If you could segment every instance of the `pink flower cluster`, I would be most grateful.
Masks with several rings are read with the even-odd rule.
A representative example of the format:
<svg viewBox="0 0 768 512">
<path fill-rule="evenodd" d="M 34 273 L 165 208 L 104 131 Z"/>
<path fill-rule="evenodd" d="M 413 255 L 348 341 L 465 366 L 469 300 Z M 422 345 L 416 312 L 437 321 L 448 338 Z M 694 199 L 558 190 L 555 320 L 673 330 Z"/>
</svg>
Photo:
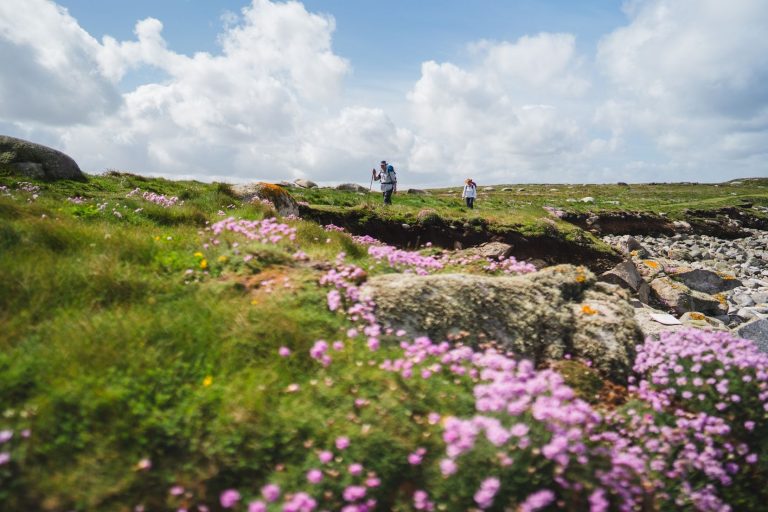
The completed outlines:
<svg viewBox="0 0 768 512">
<path fill-rule="evenodd" d="M 536 268 L 533 264 L 516 260 L 513 256 L 506 258 L 501 258 L 497 260 L 488 258 L 488 264 L 483 269 L 489 272 L 495 272 L 499 271 L 505 274 L 522 274 L 535 272 Z"/>
<path fill-rule="evenodd" d="M 340 232 L 344 232 L 346 231 L 343 227 L 337 226 L 333 224 L 330 224 L 323 226 L 323 229 L 328 232 L 333 232 L 331 231 Z"/>
<path fill-rule="evenodd" d="M 371 245 L 368 249 L 368 254 L 377 261 L 386 261 L 389 267 L 401 269 L 407 272 L 411 271 L 421 275 L 425 275 L 432 271 L 440 270 L 444 266 L 442 262 L 431 256 L 426 256 L 422 255 L 417 252 L 401 250 L 391 246 L 383 245 Z"/>
<path fill-rule="evenodd" d="M 179 202 L 179 198 L 175 196 L 166 196 L 162 194 L 158 194 L 150 191 L 146 191 L 142 193 L 140 188 L 135 188 L 126 195 L 127 198 L 133 197 L 141 193 L 141 197 L 145 200 L 166 208 L 174 206 L 178 204 L 184 204 Z"/>
<path fill-rule="evenodd" d="M 250 220 L 242 219 L 238 220 L 233 217 L 229 217 L 211 225 L 210 229 L 215 236 L 228 232 L 239 234 L 250 240 L 262 243 L 276 244 L 285 239 L 293 241 L 296 237 L 296 228 L 280 222 L 273 218 L 268 218 L 261 220 Z"/>
</svg>

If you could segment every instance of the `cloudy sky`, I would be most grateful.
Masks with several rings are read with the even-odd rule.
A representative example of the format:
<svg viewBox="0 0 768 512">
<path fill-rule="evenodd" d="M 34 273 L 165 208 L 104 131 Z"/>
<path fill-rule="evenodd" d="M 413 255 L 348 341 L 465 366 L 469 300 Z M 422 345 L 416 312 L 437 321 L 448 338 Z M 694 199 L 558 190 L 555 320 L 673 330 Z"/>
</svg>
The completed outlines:
<svg viewBox="0 0 768 512">
<path fill-rule="evenodd" d="M 145 174 L 236 182 L 306 177 L 322 183 L 367 182 L 370 170 L 381 158 L 395 162 L 402 183 L 412 186 L 453 185 L 469 175 L 480 183 L 571 182 L 718 181 L 747 176 L 768 176 L 768 2 L 764 0 L 633 0 L 627 1 L 465 0 L 307 0 L 303 3 L 262 0 L 100 0 L 1 0 L 0 5 L 0 132 L 48 144 L 69 153 L 90 173 L 116 168 Z"/>
</svg>

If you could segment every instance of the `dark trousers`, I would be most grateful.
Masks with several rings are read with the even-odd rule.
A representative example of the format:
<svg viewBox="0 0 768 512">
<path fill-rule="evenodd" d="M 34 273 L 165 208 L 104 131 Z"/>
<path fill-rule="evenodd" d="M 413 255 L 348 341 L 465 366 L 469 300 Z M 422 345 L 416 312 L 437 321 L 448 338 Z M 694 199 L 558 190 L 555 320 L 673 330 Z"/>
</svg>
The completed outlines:
<svg viewBox="0 0 768 512">
<path fill-rule="evenodd" d="M 389 189 L 389 190 L 383 192 L 384 200 L 384 204 L 392 204 L 392 199 L 393 189 Z"/>
<path fill-rule="evenodd" d="M 466 200 L 466 204 L 468 208 L 473 209 L 474 202 L 474 198 L 472 197 L 466 197 L 465 200 Z"/>
</svg>

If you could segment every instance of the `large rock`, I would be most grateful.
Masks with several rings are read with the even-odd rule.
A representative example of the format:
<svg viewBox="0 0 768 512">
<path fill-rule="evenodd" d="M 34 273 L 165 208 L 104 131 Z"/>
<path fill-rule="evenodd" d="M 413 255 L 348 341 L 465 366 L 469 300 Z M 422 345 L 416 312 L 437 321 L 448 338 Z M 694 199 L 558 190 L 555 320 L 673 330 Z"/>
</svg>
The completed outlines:
<svg viewBox="0 0 768 512">
<path fill-rule="evenodd" d="M 682 283 L 674 281 L 667 277 L 660 277 L 653 280 L 650 285 L 655 297 L 660 303 L 669 308 L 678 314 L 683 314 L 692 311 L 715 315 L 722 315 L 726 313 L 727 309 L 724 303 L 712 296 L 695 290 L 692 290 Z"/>
<path fill-rule="evenodd" d="M 367 189 L 363 186 L 353 183 L 344 183 L 337 186 L 336 187 L 337 190 L 357 192 L 368 192 L 369 189 Z"/>
<path fill-rule="evenodd" d="M 317 188 L 318 186 L 317 184 L 309 180 L 303 179 L 295 179 L 294 182 L 295 185 L 301 188 L 305 188 L 309 189 L 313 188 Z"/>
<path fill-rule="evenodd" d="M 761 319 L 757 319 L 741 325 L 736 329 L 736 333 L 739 337 L 755 341 L 759 349 L 763 352 L 768 353 L 768 319 L 763 318 Z"/>
<path fill-rule="evenodd" d="M 67 179 L 85 181 L 86 177 L 72 158 L 65 154 L 49 147 L 9 136 L 0 135 L 0 172 L 4 172 L 36 179 L 51 180 Z"/>
<path fill-rule="evenodd" d="M 283 186 L 262 182 L 256 182 L 254 183 L 235 185 L 232 188 L 233 193 L 239 198 L 245 202 L 251 202 L 257 200 L 266 200 L 271 202 L 279 214 L 283 216 L 294 215 L 299 216 L 299 211 L 298 204 L 288 191 Z"/>
<path fill-rule="evenodd" d="M 683 283 L 691 289 L 705 293 L 712 294 L 724 292 L 733 289 L 742 285 L 741 281 L 732 277 L 723 277 L 716 272 L 704 269 L 685 269 L 672 274 L 673 278 Z"/>
<path fill-rule="evenodd" d="M 635 344 L 642 339 L 625 292 L 616 286 L 596 282 L 594 275 L 583 267 L 560 265 L 522 276 L 496 277 L 462 274 L 442 274 L 427 276 L 407 274 L 391 274 L 373 277 L 363 288 L 363 296 L 376 302 L 377 319 L 385 326 L 405 330 L 412 336 L 425 335 L 437 340 L 463 336 L 468 342 L 476 343 L 493 340 L 505 349 L 538 362 L 562 358 L 567 354 L 588 359 L 608 377 L 623 381 L 631 367 Z"/>
<path fill-rule="evenodd" d="M 650 287 L 644 280 L 638 271 L 635 265 L 632 261 L 625 261 L 615 266 L 614 268 L 602 274 L 598 280 L 617 285 L 634 292 L 643 303 L 648 303 L 650 295 Z"/>
</svg>

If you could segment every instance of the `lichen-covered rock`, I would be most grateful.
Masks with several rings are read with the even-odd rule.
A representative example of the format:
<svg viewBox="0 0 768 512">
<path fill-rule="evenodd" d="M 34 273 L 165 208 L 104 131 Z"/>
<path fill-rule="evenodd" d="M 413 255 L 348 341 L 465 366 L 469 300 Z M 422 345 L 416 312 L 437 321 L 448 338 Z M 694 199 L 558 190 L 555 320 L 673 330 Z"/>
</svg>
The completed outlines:
<svg viewBox="0 0 768 512">
<path fill-rule="evenodd" d="M 653 280 L 650 285 L 656 299 L 665 306 L 671 309 L 676 313 L 683 314 L 687 312 L 696 311 L 706 314 L 719 315 L 725 314 L 727 310 L 725 299 L 721 300 L 711 295 L 691 289 L 684 284 L 673 280 L 668 277 L 660 277 Z"/>
<path fill-rule="evenodd" d="M 735 288 L 741 286 L 742 282 L 731 276 L 722 276 L 716 272 L 704 269 L 680 269 L 671 276 L 676 280 L 680 281 L 691 289 L 705 293 L 711 294 L 724 292 Z"/>
<path fill-rule="evenodd" d="M 272 203 L 279 214 L 283 216 L 294 215 L 299 215 L 299 211 L 298 204 L 290 193 L 283 186 L 262 182 L 257 182 L 248 184 L 234 185 L 232 188 L 233 193 L 242 200 L 246 202 L 257 200 L 266 200 Z"/>
<path fill-rule="evenodd" d="M 725 323 L 715 318 L 703 314 L 699 312 L 687 312 L 680 317 L 680 321 L 683 325 L 704 330 L 708 330 L 729 331 L 729 329 Z"/>
<path fill-rule="evenodd" d="M 363 288 L 363 296 L 376 302 L 377 318 L 384 326 L 405 330 L 411 335 L 426 335 L 436 340 L 459 338 L 474 344 L 494 340 L 503 348 L 538 362 L 562 359 L 568 354 L 589 359 L 605 375 L 621 382 L 630 369 L 635 345 L 641 338 L 626 292 L 617 287 L 597 283 L 593 274 L 587 268 L 560 264 L 525 276 L 497 277 L 466 274 L 442 274 L 426 276 L 407 274 L 391 274 L 373 277 Z"/>
<path fill-rule="evenodd" d="M 49 147 L 13 137 L 0 135 L 0 171 L 36 179 L 51 180 L 67 179 L 85 181 L 86 178 L 75 161 L 67 155 L 59 151 Z"/>
</svg>

